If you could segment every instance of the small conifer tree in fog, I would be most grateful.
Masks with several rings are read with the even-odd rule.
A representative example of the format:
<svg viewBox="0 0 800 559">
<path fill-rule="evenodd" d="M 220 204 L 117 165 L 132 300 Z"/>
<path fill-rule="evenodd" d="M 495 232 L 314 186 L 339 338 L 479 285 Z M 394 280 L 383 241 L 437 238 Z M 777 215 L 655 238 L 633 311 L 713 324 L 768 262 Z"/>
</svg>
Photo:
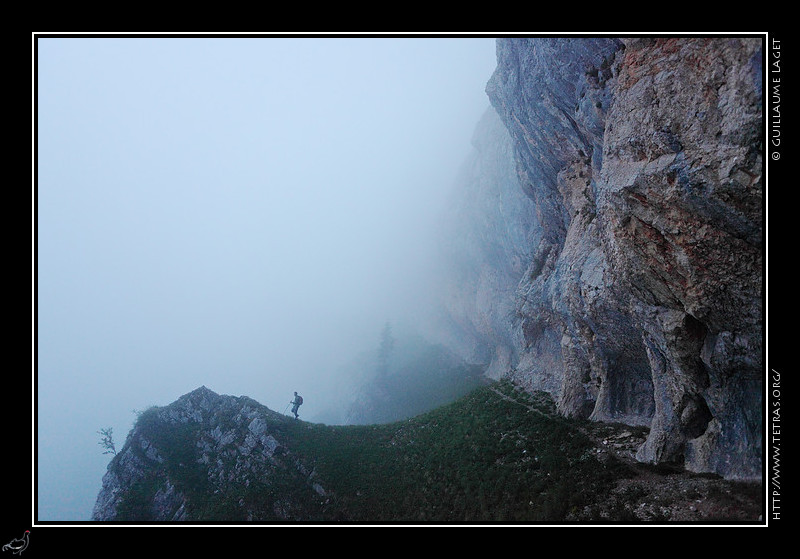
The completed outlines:
<svg viewBox="0 0 800 559">
<path fill-rule="evenodd" d="M 384 377 L 388 374 L 389 362 L 394 347 L 395 341 L 392 332 L 391 324 L 387 322 L 381 333 L 381 338 L 378 356 L 378 369 L 379 377 Z"/>
</svg>

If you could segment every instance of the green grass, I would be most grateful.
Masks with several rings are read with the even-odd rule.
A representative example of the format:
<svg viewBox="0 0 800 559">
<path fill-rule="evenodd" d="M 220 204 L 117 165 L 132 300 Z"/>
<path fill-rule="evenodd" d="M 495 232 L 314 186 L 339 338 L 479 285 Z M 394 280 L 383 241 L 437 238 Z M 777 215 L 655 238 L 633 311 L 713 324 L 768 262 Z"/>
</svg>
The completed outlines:
<svg viewBox="0 0 800 559">
<path fill-rule="evenodd" d="M 559 522 L 601 498 L 617 479 L 629 475 L 626 467 L 615 461 L 598 462 L 589 440 L 576 428 L 576 423 L 555 414 L 552 399 L 542 394 L 532 395 L 515 389 L 511 384 L 502 382 L 480 387 L 452 403 L 405 420 L 384 424 L 335 426 L 297 421 L 273 414 L 264 414 L 270 430 L 287 450 L 279 463 L 264 466 L 244 484 L 236 482 L 221 488 L 209 482 L 207 468 L 197 462 L 199 424 L 171 424 L 158 420 L 158 409 L 141 414 L 136 429 L 156 446 L 164 461 L 130 489 L 118 509 L 119 519 L 150 520 L 147 504 L 166 477 L 187 497 L 190 519 L 202 521 L 278 521 L 288 519 L 302 521 L 368 523 L 472 523 Z M 310 476 L 326 490 L 323 496 L 309 489 Z"/>
<path fill-rule="evenodd" d="M 619 463 L 600 463 L 593 456 L 590 442 L 566 419 L 555 416 L 551 401 L 514 390 L 510 384 L 500 383 L 477 389 L 455 402 L 407 420 L 381 425 L 325 427 L 300 422 L 288 428 L 289 447 L 313 467 L 336 498 L 331 509 L 355 522 L 477 522 L 562 521 L 571 509 L 589 504 L 600 494 L 610 488 L 613 480 L 628 473 Z M 513 399 L 509 400 L 497 394 L 496 389 Z"/>
</svg>

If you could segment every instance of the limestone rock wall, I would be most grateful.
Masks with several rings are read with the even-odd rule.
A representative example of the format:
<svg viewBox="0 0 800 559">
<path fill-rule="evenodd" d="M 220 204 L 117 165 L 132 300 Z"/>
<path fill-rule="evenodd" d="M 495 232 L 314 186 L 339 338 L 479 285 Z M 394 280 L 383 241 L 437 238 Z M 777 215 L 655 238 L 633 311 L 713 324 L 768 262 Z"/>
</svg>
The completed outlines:
<svg viewBox="0 0 800 559">
<path fill-rule="evenodd" d="M 530 259 L 530 251 L 543 233 L 540 224 L 535 218 L 533 201 L 522 191 L 515 169 L 514 147 L 510 136 L 495 110 L 490 106 L 477 125 L 472 140 L 473 148 L 455 182 L 455 186 L 441 221 L 440 239 L 440 276 L 444 281 L 438 287 L 446 321 L 428 334 L 435 339 L 443 333 L 451 334 L 441 341 L 459 353 L 466 360 L 487 365 L 487 375 L 496 378 L 507 372 L 519 358 L 513 332 L 516 290 Z"/>
<path fill-rule="evenodd" d="M 651 434 L 638 453 L 643 462 L 684 462 L 688 469 L 716 472 L 731 478 L 760 478 L 763 308 L 762 46 L 760 38 L 669 38 L 665 39 L 539 38 L 498 40 L 498 66 L 487 87 L 489 97 L 513 141 L 519 185 L 531 201 L 530 254 L 514 295 L 513 356 L 507 372 L 526 387 L 551 391 L 565 415 L 650 425 Z"/>
</svg>

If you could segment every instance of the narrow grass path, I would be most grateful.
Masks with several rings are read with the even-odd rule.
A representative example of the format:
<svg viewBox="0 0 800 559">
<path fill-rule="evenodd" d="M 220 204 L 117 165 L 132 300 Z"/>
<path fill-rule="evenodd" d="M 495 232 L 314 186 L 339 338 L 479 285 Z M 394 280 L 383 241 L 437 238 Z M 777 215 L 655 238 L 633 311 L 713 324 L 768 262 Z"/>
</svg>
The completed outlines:
<svg viewBox="0 0 800 559">
<path fill-rule="evenodd" d="M 636 452 L 646 439 L 649 430 L 645 427 L 585 420 L 569 420 L 558 414 L 553 404 L 547 405 L 548 396 L 521 396 L 517 389 L 504 384 L 489 387 L 499 397 L 556 422 L 560 419 L 592 441 L 594 455 L 600 463 L 618 462 L 624 465 L 631 475 L 620 476 L 612 490 L 605 495 L 605 502 L 599 501 L 586 509 L 587 513 L 572 515 L 573 520 L 594 520 L 599 516 L 604 521 L 626 520 L 632 523 L 647 522 L 687 522 L 708 521 L 713 523 L 738 522 L 759 522 L 763 517 L 764 498 L 762 484 L 758 482 L 726 480 L 712 474 L 690 472 L 677 464 L 665 464 L 657 465 L 641 462 L 636 459 Z M 538 403 L 531 405 L 529 398 Z"/>
</svg>

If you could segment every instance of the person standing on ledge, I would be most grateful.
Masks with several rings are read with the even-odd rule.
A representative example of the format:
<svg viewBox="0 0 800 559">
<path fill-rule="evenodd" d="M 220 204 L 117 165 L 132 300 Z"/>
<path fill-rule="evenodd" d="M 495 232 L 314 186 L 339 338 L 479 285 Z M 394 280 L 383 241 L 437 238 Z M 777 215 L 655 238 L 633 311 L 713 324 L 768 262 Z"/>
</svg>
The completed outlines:
<svg viewBox="0 0 800 559">
<path fill-rule="evenodd" d="M 298 419 L 298 411 L 299 407 L 303 404 L 303 398 L 295 390 L 294 395 L 294 400 L 291 402 L 293 405 L 291 412 L 293 413 L 296 419 Z"/>
</svg>

